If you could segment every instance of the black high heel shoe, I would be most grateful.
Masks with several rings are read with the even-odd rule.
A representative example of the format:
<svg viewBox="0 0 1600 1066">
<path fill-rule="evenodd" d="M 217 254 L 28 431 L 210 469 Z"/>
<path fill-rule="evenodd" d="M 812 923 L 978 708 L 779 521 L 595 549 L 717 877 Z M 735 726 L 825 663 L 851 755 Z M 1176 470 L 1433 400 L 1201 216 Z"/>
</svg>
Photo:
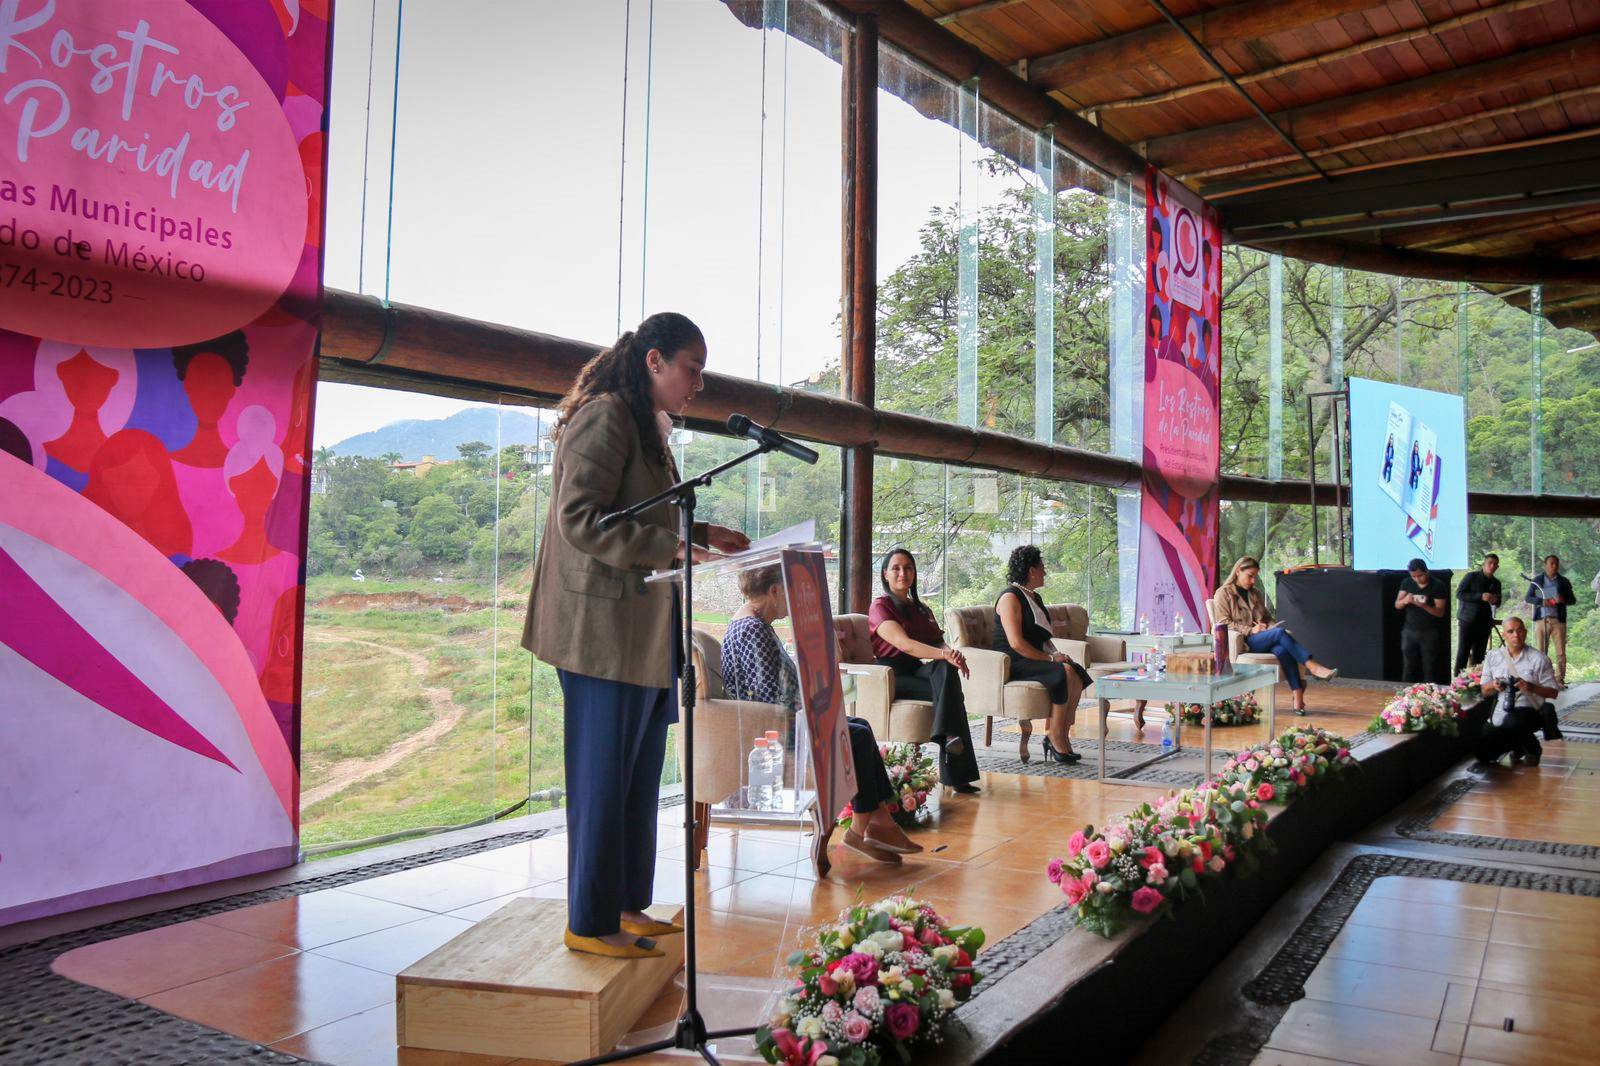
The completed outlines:
<svg viewBox="0 0 1600 1066">
<path fill-rule="evenodd" d="M 1070 765 L 1082 761 L 1082 756 L 1076 752 L 1064 753 L 1055 749 L 1047 737 L 1042 737 L 1041 741 L 1046 759 L 1048 761 Z"/>
</svg>

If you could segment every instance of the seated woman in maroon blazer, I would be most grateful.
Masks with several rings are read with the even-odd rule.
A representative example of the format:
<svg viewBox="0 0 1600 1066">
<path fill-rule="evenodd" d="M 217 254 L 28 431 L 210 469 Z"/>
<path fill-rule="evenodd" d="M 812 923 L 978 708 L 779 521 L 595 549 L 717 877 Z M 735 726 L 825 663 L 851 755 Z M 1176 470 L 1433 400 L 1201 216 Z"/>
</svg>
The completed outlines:
<svg viewBox="0 0 1600 1066">
<path fill-rule="evenodd" d="M 933 704 L 933 740 L 940 745 L 940 781 L 962 793 L 972 794 L 981 791 L 974 783 L 979 777 L 960 679 L 970 674 L 963 653 L 947 644 L 931 610 L 922 603 L 917 591 L 916 561 L 908 550 L 896 548 L 887 553 L 880 568 L 880 581 L 885 593 L 873 601 L 868 612 L 873 648 L 877 661 L 894 669 L 896 698 L 928 700 Z"/>
</svg>

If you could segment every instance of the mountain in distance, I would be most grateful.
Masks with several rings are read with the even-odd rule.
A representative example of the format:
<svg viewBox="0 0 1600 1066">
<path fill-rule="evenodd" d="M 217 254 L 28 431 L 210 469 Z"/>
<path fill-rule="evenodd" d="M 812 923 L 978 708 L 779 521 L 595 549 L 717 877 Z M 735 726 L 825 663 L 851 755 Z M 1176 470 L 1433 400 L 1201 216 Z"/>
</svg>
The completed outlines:
<svg viewBox="0 0 1600 1066">
<path fill-rule="evenodd" d="M 443 419 L 399 421 L 375 430 L 356 435 L 330 446 L 335 455 L 380 458 L 389 453 L 399 453 L 404 461 L 417 461 L 429 455 L 442 460 L 458 459 L 458 445 L 476 441 L 495 446 L 497 439 L 502 447 L 535 443 L 548 434 L 549 423 L 525 412 L 477 406 L 463 410 Z"/>
</svg>

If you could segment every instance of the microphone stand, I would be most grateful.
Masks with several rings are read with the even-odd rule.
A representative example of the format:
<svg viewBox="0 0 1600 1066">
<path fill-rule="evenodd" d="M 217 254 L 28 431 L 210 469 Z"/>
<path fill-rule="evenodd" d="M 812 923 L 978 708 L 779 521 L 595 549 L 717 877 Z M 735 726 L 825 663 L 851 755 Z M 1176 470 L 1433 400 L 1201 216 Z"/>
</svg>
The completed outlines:
<svg viewBox="0 0 1600 1066">
<path fill-rule="evenodd" d="M 694 1051 L 714 1066 L 719 1062 L 706 1044 L 712 1039 L 753 1034 L 755 1027 L 708 1031 L 698 1007 L 696 929 L 694 782 L 694 712 L 697 686 L 693 655 L 692 535 L 697 487 L 709 486 L 716 476 L 757 456 L 776 450 L 775 444 L 764 444 L 698 475 L 683 480 L 651 498 L 603 517 L 599 524 L 602 530 L 666 502 L 676 502 L 680 513 L 680 531 L 684 555 L 678 571 L 681 584 L 681 630 L 676 637 L 682 644 L 680 714 L 683 728 L 685 879 L 684 929 L 686 1002 L 672 1038 L 583 1060 L 577 1066 L 589 1066 L 635 1058 L 669 1048 Z"/>
</svg>

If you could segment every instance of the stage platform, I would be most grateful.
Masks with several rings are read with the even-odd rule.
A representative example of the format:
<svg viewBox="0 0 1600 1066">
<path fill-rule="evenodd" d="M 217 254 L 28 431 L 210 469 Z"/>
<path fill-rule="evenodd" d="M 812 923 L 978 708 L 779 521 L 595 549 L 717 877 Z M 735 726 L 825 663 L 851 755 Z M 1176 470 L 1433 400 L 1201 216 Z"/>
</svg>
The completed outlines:
<svg viewBox="0 0 1600 1066">
<path fill-rule="evenodd" d="M 1070 928 L 1043 866 L 1085 822 L 1097 823 L 1170 790 L 1171 783 L 1119 788 L 1061 775 L 1036 754 L 1030 766 L 1015 765 L 1015 743 L 997 735 L 993 759 L 1009 745 L 1014 772 L 986 771 L 982 796 L 944 799 L 936 824 L 916 834 L 928 851 L 897 866 L 876 865 L 835 846 L 833 876 L 819 882 L 810 871 L 806 837 L 797 832 L 715 828 L 700 879 L 702 999 L 711 1028 L 754 1024 L 768 993 L 786 983 L 780 961 L 815 926 L 854 901 L 908 891 L 928 900 L 953 920 L 982 926 L 990 936 L 978 967 L 990 975 L 959 1015 L 964 1025 L 942 1054 L 945 1061 L 1025 1061 L 1059 1048 L 1077 1019 L 1096 1017 L 1106 1036 L 1132 1048 L 1326 846 L 1403 799 L 1446 766 L 1452 753 L 1435 738 L 1374 738 L 1355 749 L 1368 773 L 1336 803 L 1315 805 L 1313 795 L 1274 819 L 1281 854 L 1262 877 L 1230 884 L 1226 908 L 1215 902 L 1110 941 Z M 526 819 L 423 842 L 304 866 L 272 875 L 0 931 L 4 975 L 36 966 L 32 993 L 81 1018 L 106 1011 L 121 1019 L 122 1030 L 74 1035 L 75 1047 L 128 1038 L 130 1022 L 159 1062 L 162 1041 L 210 1039 L 209 1061 L 246 1060 L 252 1044 L 304 1059 L 342 1064 L 507 1063 L 500 1057 L 398 1051 L 395 1028 L 395 975 L 515 898 L 564 898 L 565 839 Z M 1308 719 L 1280 711 L 1279 727 L 1309 722 L 1355 737 L 1389 695 L 1384 688 L 1339 684 L 1314 686 Z M 657 903 L 682 902 L 681 807 L 662 811 Z M 677 1012 L 682 990 L 675 984 L 648 1009 L 623 1045 L 664 1036 Z M 1114 742 L 1159 744 L 1161 717 L 1154 711 L 1141 739 L 1125 717 L 1113 722 Z M 1224 750 L 1265 737 L 1265 725 L 1218 730 L 1217 747 Z M 720 1049 L 725 1061 L 755 1060 L 748 1042 L 727 1040 Z M 36 1026 L 30 1039 L 48 1047 L 49 1026 Z M 1086 714 L 1077 731 L 1088 735 L 1096 726 Z M 1289 707 L 1289 693 L 1280 687 L 1279 708 Z"/>
</svg>

